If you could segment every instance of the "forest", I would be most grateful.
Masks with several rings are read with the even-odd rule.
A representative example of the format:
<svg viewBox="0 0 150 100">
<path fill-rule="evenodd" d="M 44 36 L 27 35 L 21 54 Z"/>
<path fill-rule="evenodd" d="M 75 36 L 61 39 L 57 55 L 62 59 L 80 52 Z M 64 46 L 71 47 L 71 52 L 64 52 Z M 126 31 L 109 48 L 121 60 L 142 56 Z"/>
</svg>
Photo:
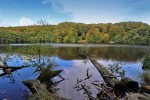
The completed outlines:
<svg viewBox="0 0 150 100">
<path fill-rule="evenodd" d="M 150 25 L 140 22 L 123 22 L 112 24 L 113 23 L 109 23 L 103 24 L 105 23 L 93 24 L 86 24 L 82 23 L 66 22 L 60 23 L 57 25 L 43 24 L 43 22 L 41 23 L 36 25 L 28 26 L 5 27 L 0 27 L 0 42 L 1 44 L 14 43 L 107 43 L 126 44 L 130 44 L 145 45 L 149 45 L 150 43 Z"/>
</svg>

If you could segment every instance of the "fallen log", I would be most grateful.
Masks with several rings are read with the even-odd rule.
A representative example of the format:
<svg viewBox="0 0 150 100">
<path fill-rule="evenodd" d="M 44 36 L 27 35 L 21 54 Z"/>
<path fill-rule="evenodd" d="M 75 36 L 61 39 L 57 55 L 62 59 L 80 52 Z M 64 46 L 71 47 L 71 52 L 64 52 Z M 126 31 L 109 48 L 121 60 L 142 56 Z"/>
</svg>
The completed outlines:
<svg viewBox="0 0 150 100">
<path fill-rule="evenodd" d="M 126 88 L 126 86 L 121 82 L 112 74 L 106 69 L 101 65 L 93 58 L 91 58 L 87 56 L 84 54 L 78 54 L 83 56 L 80 57 L 88 58 L 91 62 L 97 69 L 101 75 L 104 80 L 105 83 L 109 86 L 113 88 L 115 88 L 113 89 L 120 93 L 123 94 L 127 91 Z"/>
<path fill-rule="evenodd" d="M 101 65 L 94 59 L 90 58 L 88 58 L 91 62 L 97 69 L 100 73 L 104 80 L 109 86 L 114 87 L 115 85 L 115 84 L 119 83 L 119 80 L 112 74 L 108 71 L 106 70 L 108 69 L 106 69 Z"/>
<path fill-rule="evenodd" d="M 12 66 L 0 66 L 0 68 L 5 69 L 20 69 L 26 67 L 28 66 L 22 66 L 18 67 Z"/>
<path fill-rule="evenodd" d="M 5 66 L 0 66 L 1 69 L 2 67 L 3 72 L 7 74 L 12 74 L 11 70 L 9 68 L 11 67 Z M 18 68 L 13 68 L 16 69 Z M 11 69 L 13 69 L 12 67 Z M 18 69 L 20 69 L 19 67 Z"/>
<path fill-rule="evenodd" d="M 134 81 L 131 79 L 127 77 L 125 77 L 121 79 L 121 82 L 126 85 L 127 90 L 130 92 L 138 92 L 139 88 L 139 86 L 138 82 Z"/>
<path fill-rule="evenodd" d="M 2 69 L 4 73 L 8 74 L 8 75 L 12 74 L 11 70 L 8 69 L 8 66 L 1 66 Z"/>
<path fill-rule="evenodd" d="M 28 67 L 26 66 L 17 67 L 9 66 L 0 66 L 0 67 L 3 71 L 5 73 L 0 74 L 0 77 L 8 74 L 9 75 L 13 74 L 11 73 L 22 68 Z"/>
<path fill-rule="evenodd" d="M 122 78 L 122 80 L 120 81 L 112 74 L 106 69 L 101 65 L 93 58 L 91 58 L 87 56 L 84 54 L 78 54 L 83 56 L 80 56 L 88 59 L 91 61 L 91 62 L 97 69 L 101 75 L 104 80 L 104 81 L 107 85 L 111 87 L 115 90 L 116 90 L 120 93 L 121 91 L 121 93 L 130 92 L 129 94 L 130 94 L 129 98 L 131 99 L 129 100 L 135 100 L 135 98 L 139 98 L 136 100 L 149 100 L 150 98 L 149 94 L 148 97 L 143 94 L 135 93 L 131 93 L 134 92 L 138 92 L 139 88 L 139 86 L 138 82 L 136 82 L 129 78 Z M 142 90 L 147 93 L 150 93 L 150 86 L 142 86 L 141 89 Z M 145 99 L 142 99 L 143 97 Z M 140 97 L 141 99 L 139 99 Z"/>
</svg>

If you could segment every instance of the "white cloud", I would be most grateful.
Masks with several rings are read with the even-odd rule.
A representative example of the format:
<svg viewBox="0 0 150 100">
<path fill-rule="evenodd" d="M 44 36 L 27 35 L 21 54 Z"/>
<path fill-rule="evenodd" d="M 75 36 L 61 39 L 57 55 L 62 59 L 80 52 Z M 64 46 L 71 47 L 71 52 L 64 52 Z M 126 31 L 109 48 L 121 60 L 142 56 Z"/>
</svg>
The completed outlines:
<svg viewBox="0 0 150 100">
<path fill-rule="evenodd" d="M 125 16 L 122 16 L 122 12 L 123 12 L 128 9 L 124 9 L 124 7 L 122 7 L 123 2 L 119 2 L 115 0 L 114 2 L 110 2 L 110 0 L 103 1 L 105 0 L 89 0 L 87 3 L 87 0 L 43 0 L 42 4 L 47 4 L 49 3 L 56 12 L 60 13 L 64 13 L 68 14 L 72 16 L 72 21 L 75 22 L 92 23 L 106 23 L 111 22 L 113 23 L 118 22 L 123 20 Z M 130 6 L 125 7 L 127 8 Z M 108 1 L 109 2 L 105 2 L 107 1 Z"/>
<path fill-rule="evenodd" d="M 34 23 L 30 18 L 22 17 L 23 18 L 19 19 L 19 24 L 20 26 L 24 26 L 33 25 Z"/>
<path fill-rule="evenodd" d="M 67 15 L 71 14 L 73 23 L 74 22 L 92 23 L 110 23 L 108 22 L 114 23 L 124 21 L 143 21 L 147 19 L 145 16 L 148 12 L 149 14 L 149 10 L 146 10 L 146 9 L 142 11 L 143 13 L 137 11 L 141 9 L 142 9 L 146 6 L 147 7 L 149 7 L 150 3 L 149 3 L 150 1 L 149 0 L 145 0 L 145 2 L 141 1 L 137 2 L 137 0 L 100 0 L 43 0 L 43 4 L 51 4 L 51 7 L 58 13 L 65 13 L 67 17 Z M 138 16 L 138 18 L 133 17 L 135 16 Z"/>
</svg>

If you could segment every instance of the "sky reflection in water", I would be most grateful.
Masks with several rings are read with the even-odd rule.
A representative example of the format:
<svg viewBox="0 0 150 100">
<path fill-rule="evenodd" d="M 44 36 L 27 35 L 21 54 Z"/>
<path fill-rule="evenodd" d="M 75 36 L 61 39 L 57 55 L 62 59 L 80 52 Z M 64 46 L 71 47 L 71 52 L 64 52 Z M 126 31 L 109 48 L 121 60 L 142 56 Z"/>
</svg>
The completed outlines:
<svg viewBox="0 0 150 100">
<path fill-rule="evenodd" d="M 102 79 L 100 75 L 97 70 L 90 61 L 86 60 L 86 61 L 82 60 L 76 53 L 81 47 L 75 46 L 77 47 L 68 47 L 68 44 L 67 47 L 57 47 L 53 48 L 55 49 L 52 56 L 46 56 L 48 59 L 48 57 L 53 59 L 55 61 L 54 62 L 59 66 L 54 68 L 54 70 L 61 69 L 64 71 L 60 74 L 66 79 L 59 84 L 56 86 L 61 89 L 57 92 L 62 96 L 67 98 L 71 98 L 73 100 L 81 100 L 86 95 L 83 95 L 83 91 L 77 91 L 74 87 L 77 82 L 77 78 L 82 79 L 86 78 L 86 71 L 89 67 L 89 74 L 92 74 L 92 77 L 88 80 L 85 81 L 87 85 L 91 86 L 91 89 L 90 89 L 93 94 L 93 96 L 96 96 L 97 91 L 93 85 L 91 85 L 91 82 L 96 80 L 98 81 L 102 81 Z M 98 47 L 94 46 L 96 47 L 91 47 L 89 48 L 89 52 L 97 57 L 97 61 L 105 67 L 109 67 L 107 66 L 114 63 L 119 63 L 126 72 L 126 76 L 132 78 L 132 79 L 140 81 L 139 74 L 142 73 L 141 65 L 141 58 L 144 56 L 145 52 L 145 48 L 123 47 L 114 47 L 100 46 Z M 16 100 L 24 100 L 25 93 L 29 90 L 22 84 L 22 82 L 21 81 L 29 79 L 35 79 L 37 78 L 39 74 L 38 73 L 34 73 L 35 69 L 36 68 L 31 66 L 27 68 L 23 68 L 14 72 L 12 77 L 8 77 L 8 75 L 0 77 L 0 98 L 2 99 L 7 98 L 5 99 Z M 8 61 L 8 65 L 11 66 L 20 66 L 24 64 L 24 61 L 19 58 L 21 57 L 17 55 L 22 55 L 17 51 L 18 49 L 28 45 L 20 46 L 17 45 L 16 48 L 14 45 L 13 47 L 16 51 L 13 50 L 14 55 L 11 60 L 12 61 Z M 7 49 L 6 51 L 7 46 L 6 46 L 1 50 L 1 54 L 6 54 Z M 60 80 L 59 76 L 54 78 L 55 81 Z M 131 54 L 127 53 L 131 51 Z M 1 69 L 0 73 L 2 73 Z"/>
</svg>

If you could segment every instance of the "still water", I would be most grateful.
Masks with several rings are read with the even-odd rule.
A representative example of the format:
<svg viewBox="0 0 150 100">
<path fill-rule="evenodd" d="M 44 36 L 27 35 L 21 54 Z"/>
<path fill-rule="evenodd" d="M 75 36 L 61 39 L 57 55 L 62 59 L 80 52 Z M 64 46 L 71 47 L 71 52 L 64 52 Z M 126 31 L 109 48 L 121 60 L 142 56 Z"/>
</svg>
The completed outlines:
<svg viewBox="0 0 150 100">
<path fill-rule="evenodd" d="M 58 89 L 57 93 L 61 96 L 74 100 L 82 100 L 86 96 L 82 90 L 80 91 L 79 92 L 77 88 L 75 88 L 76 82 L 77 84 L 77 79 L 86 79 L 87 69 L 89 70 L 88 73 L 93 76 L 88 80 L 86 80 L 82 83 L 86 83 L 87 86 L 90 86 L 90 90 L 93 94 L 94 97 L 98 91 L 97 91 L 93 85 L 90 84 L 94 81 L 103 81 L 100 74 L 99 74 L 97 70 L 92 64 L 90 61 L 84 59 L 84 61 L 78 54 L 82 51 L 88 53 L 91 57 L 95 57 L 99 63 L 105 67 L 107 67 L 112 64 L 117 63 L 121 66 L 124 71 L 125 69 L 125 76 L 129 77 L 137 81 L 141 82 L 140 75 L 142 73 L 142 69 L 141 68 L 142 64 L 141 62 L 149 47 L 147 46 L 142 46 L 120 45 L 104 45 L 84 44 L 11 44 L 7 45 L 1 45 L 0 48 L 0 66 L 4 65 L 5 62 L 8 66 L 14 66 L 18 67 L 23 65 L 29 67 L 22 68 L 12 72 L 10 75 L 5 75 L 2 69 L 0 69 L 0 99 L 17 100 L 24 100 L 26 96 L 29 92 L 28 88 L 21 82 L 25 80 L 31 79 L 36 80 L 40 73 L 40 71 L 37 71 L 37 66 L 39 66 L 43 64 L 44 68 L 51 63 L 53 64 L 52 70 L 57 70 L 61 69 L 64 71 L 60 74 L 65 80 L 62 81 L 53 88 Z M 60 80 L 62 79 L 60 77 L 56 77 L 52 80 L 56 82 Z"/>
</svg>

